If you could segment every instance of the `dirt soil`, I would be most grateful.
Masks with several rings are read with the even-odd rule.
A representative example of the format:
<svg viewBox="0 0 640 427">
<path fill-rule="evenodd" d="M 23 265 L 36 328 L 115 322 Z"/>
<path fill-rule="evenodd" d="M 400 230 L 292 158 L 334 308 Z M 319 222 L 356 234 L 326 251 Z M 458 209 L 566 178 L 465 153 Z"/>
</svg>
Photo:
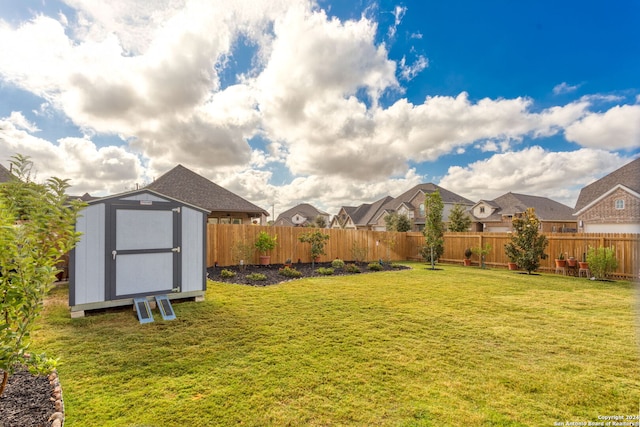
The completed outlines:
<svg viewBox="0 0 640 427">
<path fill-rule="evenodd" d="M 256 286 L 265 286 L 272 285 L 292 280 L 297 280 L 280 274 L 279 270 L 285 266 L 282 264 L 273 264 L 268 266 L 252 265 L 247 265 L 242 268 L 237 266 L 211 267 L 207 269 L 208 277 L 212 280 L 222 282 Z M 331 268 L 331 262 L 324 262 L 322 263 L 315 263 L 315 267 L 310 263 L 295 263 L 291 266 L 303 274 L 300 278 L 313 277 L 321 277 L 322 275 L 316 272 L 319 267 Z M 369 270 L 367 263 L 361 263 L 357 265 L 362 273 L 351 273 L 347 272 L 343 269 L 334 269 L 333 276 L 372 273 L 377 271 Z M 383 263 L 381 271 L 385 271 L 403 269 L 408 269 L 409 267 L 396 265 L 393 267 L 387 263 Z M 253 273 L 260 273 L 267 276 L 266 280 L 253 280 L 247 277 L 247 276 Z M 221 277 L 220 272 L 225 269 L 236 273 L 236 277 L 227 278 Z"/>
<path fill-rule="evenodd" d="M 9 377 L 7 386 L 2 396 L 0 396 L 0 427 L 47 427 L 53 424 L 47 420 L 55 411 L 54 403 L 51 399 L 52 388 L 47 377 L 43 375 L 39 376 L 35 376 L 26 371 L 19 371 Z M 3 372 L 0 369 L 0 379 Z"/>
</svg>

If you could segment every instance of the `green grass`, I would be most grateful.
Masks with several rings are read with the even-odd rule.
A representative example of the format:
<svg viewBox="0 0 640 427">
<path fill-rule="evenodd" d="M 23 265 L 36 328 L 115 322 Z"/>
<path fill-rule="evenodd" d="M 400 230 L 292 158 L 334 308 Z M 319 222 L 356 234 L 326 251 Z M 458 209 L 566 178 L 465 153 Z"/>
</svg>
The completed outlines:
<svg viewBox="0 0 640 427">
<path fill-rule="evenodd" d="M 275 426 L 547 426 L 566 421 L 598 421 L 598 415 L 637 414 L 640 408 L 640 365 L 636 284 L 628 282 L 599 282 L 553 275 L 529 276 L 506 271 L 445 266 L 439 271 L 426 270 L 423 264 L 413 264 L 415 270 L 301 280 L 270 287 L 251 287 L 210 282 L 205 302 L 175 304 L 178 320 L 140 325 L 132 312 L 117 312 L 71 320 L 66 305 L 67 289 L 53 291 L 32 347 L 61 359 L 58 369 L 63 387 L 67 426 L 211 426 L 216 425 Z"/>
</svg>

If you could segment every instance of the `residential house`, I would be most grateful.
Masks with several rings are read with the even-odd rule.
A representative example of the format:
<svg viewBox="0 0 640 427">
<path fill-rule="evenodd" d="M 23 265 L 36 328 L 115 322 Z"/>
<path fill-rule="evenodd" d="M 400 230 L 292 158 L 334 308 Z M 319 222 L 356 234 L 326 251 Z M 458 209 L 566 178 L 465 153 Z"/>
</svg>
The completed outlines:
<svg viewBox="0 0 640 427">
<path fill-rule="evenodd" d="M 302 227 L 310 225 L 314 223 L 318 217 L 322 217 L 327 225 L 330 223 L 330 216 L 328 213 L 321 211 L 308 203 L 302 203 L 280 214 L 273 225 L 280 226 L 285 226 Z"/>
<path fill-rule="evenodd" d="M 265 224 L 268 212 L 239 196 L 181 165 L 178 165 L 145 187 L 159 193 L 208 210 L 207 223 L 233 224 Z"/>
<path fill-rule="evenodd" d="M 475 204 L 472 201 L 439 186 L 432 183 L 424 183 L 416 186 L 390 201 L 383 206 L 381 210 L 371 221 L 375 224 L 372 229 L 386 230 L 386 225 L 383 217 L 391 213 L 395 212 L 401 215 L 406 215 L 412 222 L 413 226 L 412 231 L 422 231 L 425 226 L 425 199 L 426 195 L 438 191 L 442 199 L 444 207 L 442 215 L 444 222 L 447 223 L 451 211 L 457 203 L 468 209 Z"/>
<path fill-rule="evenodd" d="M 357 229 L 370 230 L 375 230 L 380 229 L 373 220 L 381 210 L 383 206 L 393 200 L 389 195 L 373 203 L 363 204 L 356 207 L 346 206 L 341 207 L 337 215 L 334 216 L 330 224 L 330 228 Z"/>
<path fill-rule="evenodd" d="M 570 207 L 545 197 L 533 196 L 509 192 L 491 201 L 481 200 L 471 208 L 471 212 L 476 221 L 476 231 L 495 232 L 508 232 L 512 230 L 512 218 L 522 214 L 529 208 L 534 208 L 536 216 L 541 220 L 542 232 L 576 232 L 577 222 Z"/>
<path fill-rule="evenodd" d="M 574 211 L 574 216 L 578 223 L 578 230 L 582 232 L 598 233 L 602 232 L 611 233 L 640 233 L 640 157 L 583 188 L 580 193 Z"/>
</svg>

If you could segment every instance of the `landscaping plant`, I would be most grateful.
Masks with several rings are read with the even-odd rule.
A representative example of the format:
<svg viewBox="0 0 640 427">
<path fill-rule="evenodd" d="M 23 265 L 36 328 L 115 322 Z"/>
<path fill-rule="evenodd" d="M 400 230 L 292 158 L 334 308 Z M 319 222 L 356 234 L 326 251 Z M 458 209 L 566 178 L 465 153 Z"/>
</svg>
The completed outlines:
<svg viewBox="0 0 640 427">
<path fill-rule="evenodd" d="M 442 220 L 442 214 L 444 207 L 442 199 L 438 190 L 425 196 L 425 210 L 426 214 L 425 223 L 425 227 L 423 233 L 426 240 L 426 246 L 422 249 L 421 253 L 424 258 L 431 263 L 431 269 L 434 270 L 436 261 L 444 252 L 444 224 Z"/>
<path fill-rule="evenodd" d="M 540 267 L 540 260 L 546 258 L 545 249 L 548 244 L 546 236 L 539 234 L 540 221 L 535 214 L 534 209 L 530 208 L 522 215 L 514 217 L 512 221 L 513 233 L 511 237 L 511 242 L 505 245 L 505 252 L 507 257 L 530 274 Z"/>
<path fill-rule="evenodd" d="M 468 231 L 471 225 L 472 221 L 469 215 L 465 212 L 465 208 L 460 204 L 456 203 L 452 209 L 449 215 L 449 231 L 454 232 L 464 232 Z"/>
<path fill-rule="evenodd" d="M 595 247 L 590 247 L 587 252 L 586 258 L 590 271 L 596 279 L 606 279 L 617 267 L 617 261 L 615 257 L 615 249 L 612 247 L 609 248 L 605 247 L 593 248 Z"/>
<path fill-rule="evenodd" d="M 44 184 L 37 184 L 31 180 L 32 163 L 28 157 L 17 155 L 11 160 L 13 179 L 0 186 L 0 279 L 0 368 L 3 372 L 0 384 L 0 396 L 4 392 L 9 376 L 22 366 L 28 366 L 35 371 L 49 371 L 53 362 L 44 355 L 31 355 L 27 353 L 34 322 L 42 310 L 44 297 L 55 279 L 59 259 L 73 248 L 78 240 L 80 234 L 75 231 L 75 223 L 82 204 L 75 201 L 68 203 L 65 191 L 68 185 L 66 180 L 51 178 Z"/>
<path fill-rule="evenodd" d="M 324 255 L 325 253 L 324 249 L 326 242 L 330 237 L 330 236 L 319 231 L 311 231 L 301 234 L 298 238 L 298 240 L 303 243 L 310 243 L 310 251 L 312 262 L 312 267 L 315 267 L 315 261 L 320 255 Z"/>
</svg>

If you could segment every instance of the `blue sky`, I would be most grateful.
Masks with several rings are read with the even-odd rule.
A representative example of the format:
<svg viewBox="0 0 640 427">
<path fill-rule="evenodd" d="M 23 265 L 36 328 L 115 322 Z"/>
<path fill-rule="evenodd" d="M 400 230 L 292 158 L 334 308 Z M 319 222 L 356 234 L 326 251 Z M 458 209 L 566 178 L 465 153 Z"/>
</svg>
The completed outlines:
<svg viewBox="0 0 640 427">
<path fill-rule="evenodd" d="M 180 163 L 268 210 L 274 205 L 276 214 L 300 202 L 310 203 L 334 215 L 341 206 L 371 202 L 387 195 L 396 196 L 420 182 L 433 182 L 472 200 L 492 199 L 509 191 L 550 197 L 573 207 L 580 188 L 640 155 L 640 4 L 636 1 L 378 1 L 205 1 L 177 0 L 93 2 L 89 0 L 0 2 L 0 160 L 4 165 L 16 151 L 33 157 L 40 177 L 54 175 L 71 179 L 71 192 L 101 194 L 120 192 L 150 181 Z"/>
</svg>

